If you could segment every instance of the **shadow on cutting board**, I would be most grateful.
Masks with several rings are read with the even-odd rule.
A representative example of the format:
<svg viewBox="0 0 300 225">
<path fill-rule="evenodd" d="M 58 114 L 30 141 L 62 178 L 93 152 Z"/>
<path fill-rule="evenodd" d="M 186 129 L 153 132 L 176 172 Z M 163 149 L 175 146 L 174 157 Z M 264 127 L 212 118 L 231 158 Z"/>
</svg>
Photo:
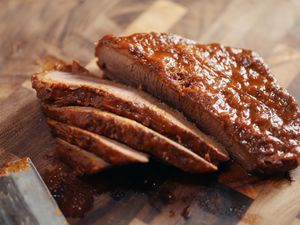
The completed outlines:
<svg viewBox="0 0 300 225">
<path fill-rule="evenodd" d="M 131 221 L 141 221 L 146 224 L 219 224 L 236 224 L 242 217 L 253 200 L 249 197 L 237 191 L 225 184 L 220 183 L 220 178 L 223 183 L 230 182 L 231 177 L 243 176 L 243 183 L 247 179 L 253 183 L 259 179 L 248 175 L 237 166 L 232 167 L 231 163 L 224 166 L 222 175 L 217 173 L 198 175 L 185 173 L 180 171 L 175 168 L 153 161 L 152 163 L 141 165 L 132 165 L 124 167 L 115 168 L 90 176 L 76 177 L 65 165 L 61 163 L 53 169 L 46 172 L 43 177 L 51 192 L 71 224 L 135 224 Z"/>
</svg>

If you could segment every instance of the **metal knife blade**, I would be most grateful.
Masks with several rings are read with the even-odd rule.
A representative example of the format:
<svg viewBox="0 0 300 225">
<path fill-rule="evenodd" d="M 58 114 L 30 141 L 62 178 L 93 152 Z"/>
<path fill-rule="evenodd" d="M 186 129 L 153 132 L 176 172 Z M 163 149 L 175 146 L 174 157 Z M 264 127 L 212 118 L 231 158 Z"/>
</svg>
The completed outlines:
<svg viewBox="0 0 300 225">
<path fill-rule="evenodd" d="M 0 170 L 0 224 L 11 225 L 67 225 L 67 222 L 50 193 L 38 172 L 29 158 L 24 158 L 13 162 L 6 163 L 5 167 Z"/>
</svg>

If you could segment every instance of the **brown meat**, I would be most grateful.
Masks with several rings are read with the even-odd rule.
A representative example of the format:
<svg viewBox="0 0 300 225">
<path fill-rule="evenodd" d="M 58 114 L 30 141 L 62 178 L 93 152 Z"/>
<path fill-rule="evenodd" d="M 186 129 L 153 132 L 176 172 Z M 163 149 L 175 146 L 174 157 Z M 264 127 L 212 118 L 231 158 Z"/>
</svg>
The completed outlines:
<svg viewBox="0 0 300 225">
<path fill-rule="evenodd" d="M 81 148 L 93 153 L 101 158 L 106 161 L 114 165 L 122 165 L 134 163 L 145 163 L 149 162 L 149 156 L 144 153 L 139 152 L 127 146 L 110 139 L 90 132 L 67 124 L 48 119 L 47 121 L 49 126 L 51 127 L 56 136 L 66 141 L 71 144 L 78 146 Z"/>
<path fill-rule="evenodd" d="M 99 65 L 110 79 L 116 80 L 134 86 L 143 88 L 150 93 L 176 108 L 190 118 L 202 129 L 216 138 L 229 150 L 233 157 L 249 171 L 257 171 L 263 173 L 271 173 L 293 169 L 298 165 L 300 149 L 300 117 L 298 107 L 294 98 L 276 84 L 275 80 L 269 69 L 260 57 L 252 51 L 228 47 L 218 44 L 201 45 L 175 35 L 154 33 L 136 34 L 126 37 L 115 37 L 111 35 L 107 35 L 100 40 L 96 48 L 96 53 Z"/>
<path fill-rule="evenodd" d="M 156 157 L 185 171 L 194 172 L 205 172 L 217 170 L 217 167 L 196 154 L 175 142 L 144 126 L 132 120 L 110 113 L 102 111 L 98 109 L 87 107 L 70 106 L 68 107 L 59 107 L 52 105 L 47 105 L 43 104 L 43 109 L 47 116 L 55 120 L 87 130 L 91 132 L 111 138 L 123 143 L 135 149 L 146 152 Z"/>
<path fill-rule="evenodd" d="M 61 139 L 57 138 L 56 141 L 56 151 L 60 157 L 76 170 L 77 172 L 85 174 L 93 174 L 101 171 L 110 167 L 111 167 L 111 165 L 94 154 L 86 151 Z"/>
<path fill-rule="evenodd" d="M 144 92 L 107 80 L 100 79 L 91 75 L 86 70 L 76 63 L 72 65 L 60 65 L 59 69 L 64 71 L 54 71 L 38 73 L 32 76 L 32 83 L 37 92 L 38 96 L 41 100 L 51 102 L 57 105 L 64 106 L 70 105 L 91 106 L 134 120 L 156 131 L 161 134 L 174 140 L 195 152 L 211 162 L 216 163 L 220 161 L 225 161 L 229 159 L 228 155 L 222 146 L 211 138 L 200 131 L 191 123 L 186 120 L 182 114 L 155 99 Z"/>
</svg>

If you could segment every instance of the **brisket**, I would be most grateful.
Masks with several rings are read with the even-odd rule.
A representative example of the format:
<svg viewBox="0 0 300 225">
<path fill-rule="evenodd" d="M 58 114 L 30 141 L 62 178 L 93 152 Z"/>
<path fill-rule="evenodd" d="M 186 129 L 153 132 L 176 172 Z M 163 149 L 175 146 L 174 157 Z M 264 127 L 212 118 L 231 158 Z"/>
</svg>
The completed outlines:
<svg viewBox="0 0 300 225">
<path fill-rule="evenodd" d="M 204 134 L 185 118 L 182 114 L 162 103 L 158 100 L 139 90 L 107 80 L 101 79 L 90 74 L 75 61 L 72 65 L 58 64 L 58 70 L 34 74 L 32 77 L 32 83 L 37 92 L 37 96 L 43 101 L 47 101 L 60 106 L 76 105 L 81 106 L 90 106 L 122 116 L 136 121 L 154 130 L 163 135 L 172 139 L 190 149 L 204 158 L 209 161 L 215 163 L 228 160 L 228 156 L 224 148 L 212 138 Z"/>
<path fill-rule="evenodd" d="M 298 106 L 294 98 L 282 88 L 278 86 L 269 68 L 257 54 L 249 50 L 227 47 L 220 44 L 214 44 L 202 45 L 172 34 L 145 33 L 143 34 L 136 34 L 126 37 L 116 37 L 109 34 L 100 40 L 96 48 L 96 57 L 98 57 L 98 64 L 104 71 L 105 75 L 114 80 L 137 87 L 141 87 L 148 92 L 182 112 L 196 123 L 199 128 L 218 139 L 238 162 L 249 171 L 257 171 L 263 173 L 271 173 L 290 170 L 297 167 L 300 153 L 300 116 Z"/>
<path fill-rule="evenodd" d="M 108 168 L 112 166 L 111 165 L 94 154 L 84 150 L 77 146 L 71 144 L 61 139 L 57 138 L 56 141 L 56 151 L 60 157 L 70 165 L 76 171 L 80 173 L 87 174 L 93 174 Z"/>
<path fill-rule="evenodd" d="M 127 146 L 110 139 L 90 132 L 76 127 L 55 121 L 51 119 L 46 120 L 56 136 L 70 143 L 95 154 L 104 160 L 114 165 L 122 165 L 134 163 L 147 163 L 149 157 L 145 154 L 137 151 Z"/>
<path fill-rule="evenodd" d="M 111 113 L 102 111 L 98 109 L 87 107 L 70 106 L 66 107 L 60 107 L 53 105 L 49 105 L 43 104 L 42 107 L 47 116 L 53 119 L 66 124 L 82 128 L 94 133 L 119 141 L 135 149 L 146 152 L 156 157 L 185 171 L 194 172 L 205 172 L 218 170 L 216 166 L 181 145 L 134 121 Z"/>
</svg>

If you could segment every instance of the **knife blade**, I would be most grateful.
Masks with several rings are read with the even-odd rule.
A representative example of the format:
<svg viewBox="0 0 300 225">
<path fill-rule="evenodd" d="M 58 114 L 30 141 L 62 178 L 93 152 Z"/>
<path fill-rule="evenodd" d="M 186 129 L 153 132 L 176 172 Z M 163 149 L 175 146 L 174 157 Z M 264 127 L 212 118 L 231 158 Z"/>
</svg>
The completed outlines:
<svg viewBox="0 0 300 225">
<path fill-rule="evenodd" d="M 4 168 L 0 169 L 0 224 L 11 225 L 66 225 L 68 224 L 66 220 L 46 186 L 32 162 L 29 158 L 26 157 L 19 160 L 5 164 Z"/>
</svg>

